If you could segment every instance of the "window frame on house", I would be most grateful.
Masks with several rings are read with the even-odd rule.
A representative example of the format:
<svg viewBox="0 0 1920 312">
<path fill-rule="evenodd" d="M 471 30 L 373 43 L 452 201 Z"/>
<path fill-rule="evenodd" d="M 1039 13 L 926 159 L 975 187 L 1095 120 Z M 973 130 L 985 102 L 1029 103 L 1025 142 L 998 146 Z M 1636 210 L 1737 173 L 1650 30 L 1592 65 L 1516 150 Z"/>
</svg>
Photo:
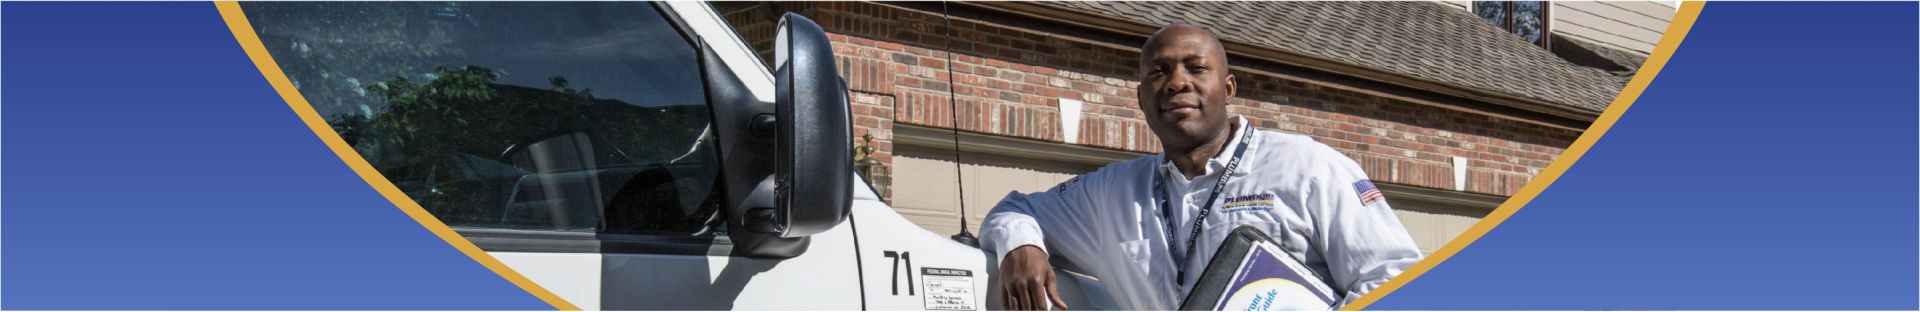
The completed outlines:
<svg viewBox="0 0 1920 312">
<path fill-rule="evenodd" d="M 1539 11 L 1540 19 L 1540 37 L 1537 42 L 1533 41 L 1528 42 L 1551 52 L 1552 22 L 1552 2 L 1548 1 L 1469 1 L 1468 6 L 1468 12 L 1513 35 L 1519 36 L 1515 29 L 1515 10 L 1520 2 L 1538 2 L 1541 6 Z M 1479 9 L 1486 4 L 1498 4 L 1502 6 L 1502 23 L 1496 23 L 1488 17 L 1481 15 Z"/>
</svg>

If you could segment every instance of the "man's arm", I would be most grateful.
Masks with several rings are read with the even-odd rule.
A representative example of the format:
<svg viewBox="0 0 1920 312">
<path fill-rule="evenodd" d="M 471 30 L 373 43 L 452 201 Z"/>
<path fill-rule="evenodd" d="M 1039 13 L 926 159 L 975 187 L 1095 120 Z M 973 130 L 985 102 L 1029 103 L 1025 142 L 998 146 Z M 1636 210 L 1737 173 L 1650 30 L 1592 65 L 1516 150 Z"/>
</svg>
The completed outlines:
<svg viewBox="0 0 1920 312">
<path fill-rule="evenodd" d="M 1308 198 L 1317 228 L 1313 240 L 1324 256 L 1335 287 L 1345 292 L 1337 307 L 1342 306 L 1381 285 L 1418 262 L 1423 256 L 1378 189 L 1354 161 L 1328 148 L 1325 152 L 1326 163 L 1314 184 Z"/>
<path fill-rule="evenodd" d="M 1048 252 L 1056 253 L 1070 260 L 1078 262 L 1095 247 L 1098 228 L 1102 226 L 1119 226 L 1112 224 L 1100 224 L 1095 198 L 1103 198 L 1091 193 L 1106 193 L 1103 170 L 1074 178 L 1047 191 L 1030 194 L 1011 193 L 992 210 L 982 224 L 981 242 L 983 247 L 994 253 L 1000 264 L 1000 285 L 1008 309 L 1025 310 L 1045 309 L 1047 302 L 1065 309 L 1056 291 L 1051 266 L 1047 261 Z"/>
<path fill-rule="evenodd" d="M 1078 245 L 1091 233 L 1085 223 L 1094 217 L 1089 210 L 1081 206 L 1088 206 L 1090 198 L 1084 196 L 1087 191 L 1081 181 L 1089 178 L 1082 176 L 1062 183 L 1046 191 L 1029 194 L 1011 192 L 991 210 L 982 224 L 982 245 L 996 255 L 998 260 L 1004 260 L 1008 253 L 1022 246 L 1035 246 L 1042 252 L 1055 252 L 1048 247 L 1051 240 L 1053 244 Z M 1070 252 L 1073 248 L 1065 248 Z"/>
</svg>

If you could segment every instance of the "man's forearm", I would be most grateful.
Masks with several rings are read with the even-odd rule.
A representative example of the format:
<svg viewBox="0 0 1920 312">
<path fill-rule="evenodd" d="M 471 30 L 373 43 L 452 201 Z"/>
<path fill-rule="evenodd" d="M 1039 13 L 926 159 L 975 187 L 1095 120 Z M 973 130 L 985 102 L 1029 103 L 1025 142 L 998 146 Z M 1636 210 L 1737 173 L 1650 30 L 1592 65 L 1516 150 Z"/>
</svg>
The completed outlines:
<svg viewBox="0 0 1920 312">
<path fill-rule="evenodd" d="M 1044 235 L 1038 223 L 1022 203 L 1017 202 L 1014 196 L 1024 196 L 1015 193 L 992 210 L 982 224 L 981 241 L 995 256 L 995 261 L 1003 261 L 1009 252 L 1023 246 L 1035 246 L 1045 253 Z"/>
</svg>

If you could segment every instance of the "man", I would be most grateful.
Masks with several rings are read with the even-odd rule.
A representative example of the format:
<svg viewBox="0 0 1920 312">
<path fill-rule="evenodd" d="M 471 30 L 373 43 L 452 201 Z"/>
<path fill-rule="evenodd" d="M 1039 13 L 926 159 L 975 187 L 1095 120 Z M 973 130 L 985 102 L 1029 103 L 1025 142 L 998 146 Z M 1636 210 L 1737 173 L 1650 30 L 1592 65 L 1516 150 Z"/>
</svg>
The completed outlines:
<svg viewBox="0 0 1920 312">
<path fill-rule="evenodd" d="M 1107 166 L 1061 184 L 1048 191 L 1025 195 L 1012 193 L 992 210 L 982 226 L 982 246 L 1000 258 L 999 283 L 1007 309 L 1032 310 L 1065 306 L 1058 297 L 1048 258 L 1050 252 L 1080 266 L 1102 282 L 1123 310 L 1170 310 L 1176 308 L 1227 234 L 1241 225 L 1255 226 L 1281 243 L 1282 249 L 1316 273 L 1348 303 L 1419 261 L 1421 253 L 1366 175 L 1351 159 L 1305 136 L 1253 129 L 1244 118 L 1228 115 L 1227 104 L 1237 90 L 1221 43 L 1208 31 L 1193 25 L 1177 24 L 1159 30 L 1142 46 L 1137 97 L 1148 125 L 1163 144 L 1163 153 Z"/>
</svg>

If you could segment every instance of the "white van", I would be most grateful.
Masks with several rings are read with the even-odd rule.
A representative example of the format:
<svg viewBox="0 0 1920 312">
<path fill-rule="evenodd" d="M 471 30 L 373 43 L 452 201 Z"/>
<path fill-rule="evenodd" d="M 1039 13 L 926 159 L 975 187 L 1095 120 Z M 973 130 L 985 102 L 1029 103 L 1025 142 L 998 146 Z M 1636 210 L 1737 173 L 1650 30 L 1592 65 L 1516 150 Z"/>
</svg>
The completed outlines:
<svg viewBox="0 0 1920 312">
<path fill-rule="evenodd" d="M 812 22 L 790 13 L 780 22 L 776 68 L 769 68 L 708 4 L 697 2 L 259 2 L 240 5 L 270 53 L 315 109 L 366 159 L 428 211 L 517 272 L 582 309 L 981 310 L 999 305 L 989 285 L 994 263 L 981 249 L 923 229 L 896 214 L 853 172 L 846 96 L 826 34 Z M 1070 307 L 1113 308 L 1096 281 L 1062 272 L 1059 280 Z"/>
</svg>

